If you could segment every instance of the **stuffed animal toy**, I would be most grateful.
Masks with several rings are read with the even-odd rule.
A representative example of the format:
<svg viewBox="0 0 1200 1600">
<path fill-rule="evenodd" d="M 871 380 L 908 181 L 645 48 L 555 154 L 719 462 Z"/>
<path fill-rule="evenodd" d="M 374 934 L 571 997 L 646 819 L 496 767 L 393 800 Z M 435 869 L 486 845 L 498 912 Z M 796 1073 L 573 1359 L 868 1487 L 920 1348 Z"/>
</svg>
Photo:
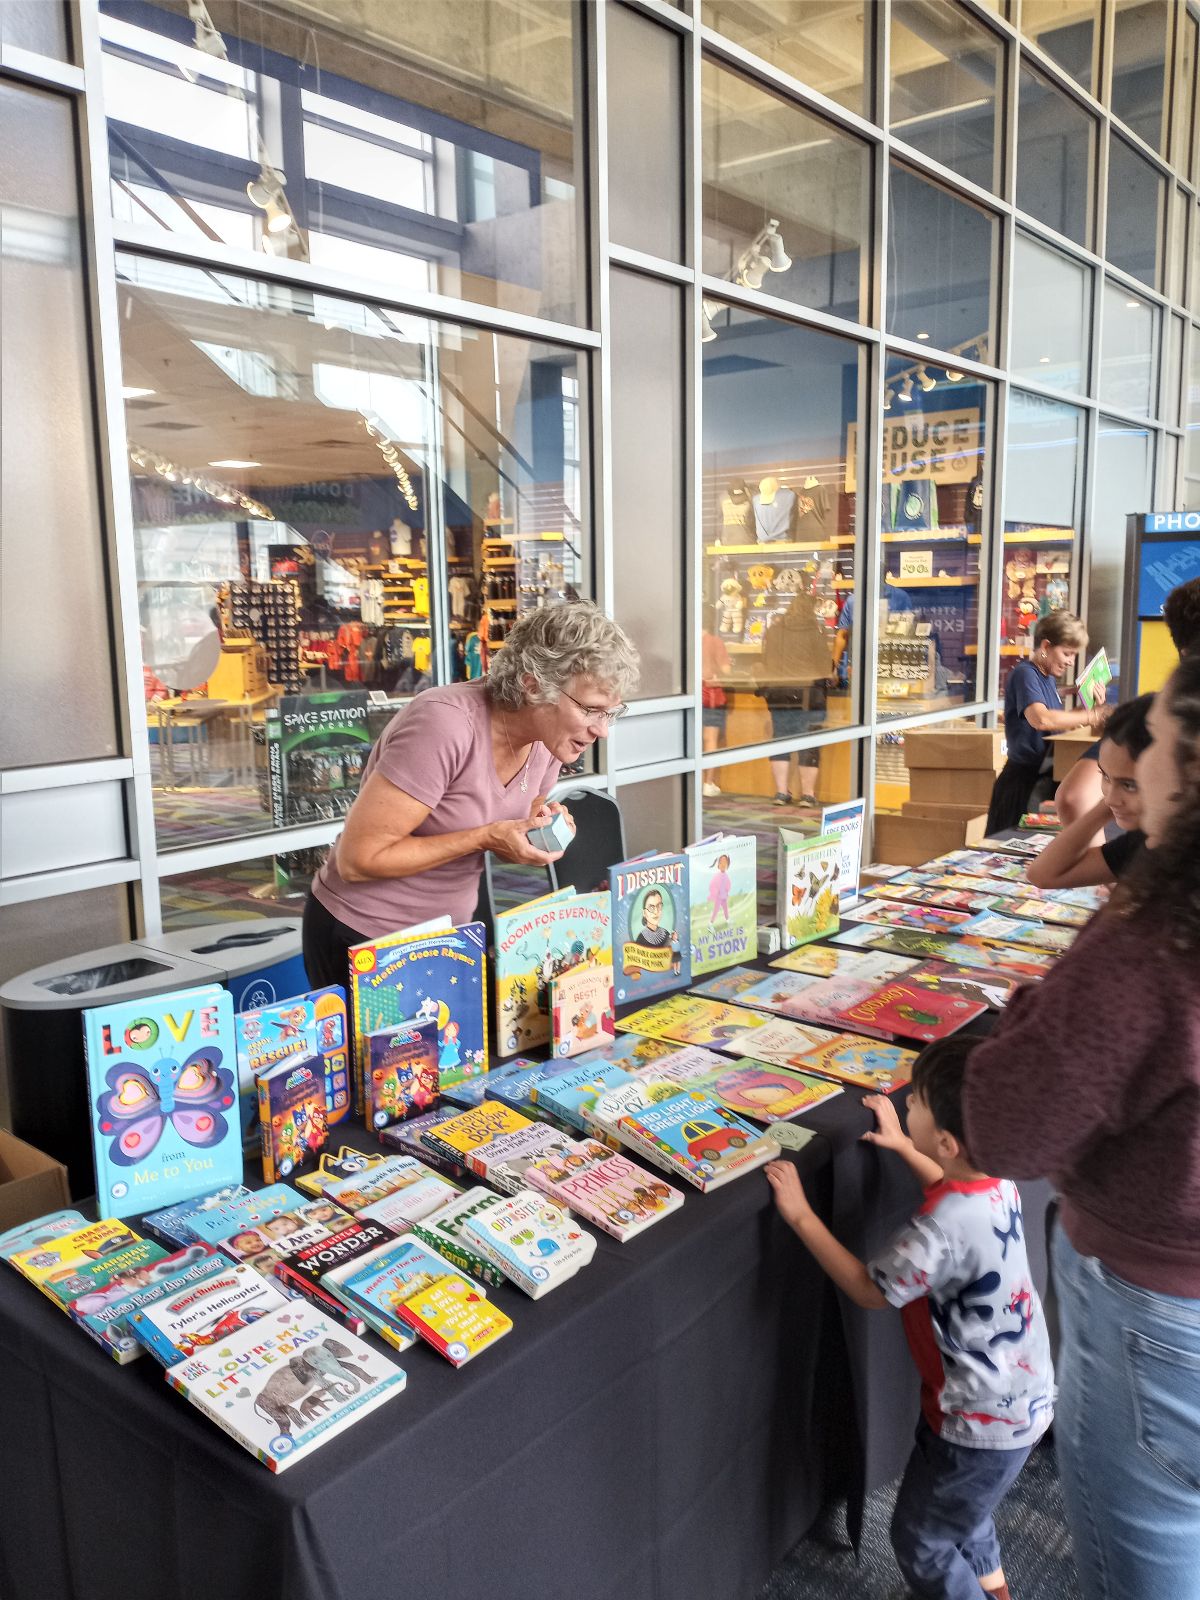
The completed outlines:
<svg viewBox="0 0 1200 1600">
<path fill-rule="evenodd" d="M 717 604 L 718 614 L 718 634 L 726 636 L 740 636 L 743 628 L 745 606 L 742 587 L 736 578 L 730 577 L 722 581 L 720 598 Z"/>
</svg>

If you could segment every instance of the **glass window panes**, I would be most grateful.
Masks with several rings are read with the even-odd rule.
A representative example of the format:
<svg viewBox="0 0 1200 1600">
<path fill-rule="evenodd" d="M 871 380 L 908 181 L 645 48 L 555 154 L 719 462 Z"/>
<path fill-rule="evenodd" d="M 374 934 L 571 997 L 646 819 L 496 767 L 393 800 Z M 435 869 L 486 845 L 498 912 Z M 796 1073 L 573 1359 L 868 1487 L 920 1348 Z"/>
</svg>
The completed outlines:
<svg viewBox="0 0 1200 1600">
<path fill-rule="evenodd" d="M 1152 165 L 1123 140 L 1113 134 L 1110 140 L 1107 216 L 1106 260 L 1151 287 L 1158 288 L 1160 279 L 1166 181 Z"/>
<path fill-rule="evenodd" d="M 701 23 L 852 111 L 865 116 L 870 113 L 867 68 L 871 36 L 865 25 L 865 6 L 843 0 L 806 0 L 781 6 L 774 0 L 701 0 Z"/>
<path fill-rule="evenodd" d="M 614 577 L 613 615 L 635 640 L 642 655 L 640 698 L 683 692 L 684 684 L 684 508 L 683 293 L 678 286 L 628 272 L 613 271 L 611 283 L 612 356 L 611 361 L 612 412 Z"/>
<path fill-rule="evenodd" d="M 858 322 L 866 318 L 867 275 L 862 263 L 869 226 L 870 155 L 867 145 L 734 73 L 706 60 L 701 81 L 703 174 L 704 272 Z"/>
<path fill-rule="evenodd" d="M 1013 260 L 1014 290 L 1012 303 L 1010 369 L 1013 376 L 1073 392 L 1086 392 L 1092 272 L 1080 263 L 1024 233 L 1016 233 Z"/>
<path fill-rule="evenodd" d="M 1187 231 L 1191 208 L 1189 198 L 1184 190 L 1172 187 L 1172 195 L 1170 224 L 1171 232 L 1167 261 L 1166 296 L 1173 302 L 1182 304 L 1185 285 L 1184 281 L 1187 258 Z"/>
<path fill-rule="evenodd" d="M 1188 304 L 1194 315 L 1200 312 L 1200 248 L 1192 248 L 1188 253 L 1190 286 L 1188 298 Z M 1191 223 L 1191 240 L 1200 240 L 1200 217 L 1195 208 L 1192 208 Z"/>
<path fill-rule="evenodd" d="M 0 43 L 26 50 L 62 61 L 71 59 L 67 9 L 62 0 L 4 0 L 0 7 Z"/>
<path fill-rule="evenodd" d="M 939 709 L 976 698 L 979 679 L 979 613 L 982 554 L 989 547 L 994 384 L 892 354 L 887 359 L 883 432 L 881 530 L 883 561 L 878 581 L 877 716 L 904 715 Z"/>
<path fill-rule="evenodd" d="M 1106 281 L 1102 298 L 1102 330 L 1099 396 L 1102 403 L 1135 415 L 1149 415 L 1155 409 L 1159 326 L 1159 313 L 1157 308 L 1119 285 Z"/>
<path fill-rule="evenodd" d="M 1103 416 L 1099 418 L 1093 509 L 1089 527 L 1090 566 L 1086 607 L 1082 612 L 1088 623 L 1090 651 L 1103 645 L 1111 656 L 1119 656 L 1126 552 L 1126 518 L 1129 513 L 1142 514 L 1152 509 L 1154 456 L 1152 432 L 1147 428 L 1121 423 Z M 1118 698 L 1115 689 L 1108 698 Z"/>
<path fill-rule="evenodd" d="M 113 693 L 106 575 L 98 489 L 85 277 L 81 260 L 74 122 L 69 100 L 4 82 L 0 86 L 0 315 L 3 323 L 0 362 L 5 400 L 0 436 L 0 522 L 4 540 L 0 587 L 0 670 L 5 689 L 0 714 L 0 767 L 19 767 L 117 755 L 118 737 Z"/>
<path fill-rule="evenodd" d="M 893 162 L 890 183 L 890 238 L 887 263 L 887 330 L 905 339 L 927 341 L 947 351 L 960 352 L 968 345 L 983 360 L 992 348 L 997 223 L 991 214 Z"/>
<path fill-rule="evenodd" d="M 1200 328 L 1193 326 L 1191 330 L 1185 417 L 1186 438 L 1185 473 L 1190 477 L 1200 477 Z"/>
<path fill-rule="evenodd" d="M 1181 18 L 1177 40 L 1175 83 L 1172 109 L 1171 164 L 1179 175 L 1188 175 L 1193 147 L 1193 115 L 1198 43 L 1200 23 L 1191 11 L 1185 11 Z"/>
<path fill-rule="evenodd" d="M 1058 65 L 1071 75 L 1084 88 L 1094 91 L 1097 74 L 1097 59 L 1099 32 L 1100 0 L 1022 0 L 1020 19 L 1021 31 Z"/>
<path fill-rule="evenodd" d="M 998 37 L 946 0 L 907 0 L 891 7 L 891 131 L 896 137 L 985 189 L 998 189 L 1000 181 L 997 132 L 998 92 L 1004 49 Z"/>
<path fill-rule="evenodd" d="M 580 185 L 581 165 L 577 9 L 551 0 L 531 0 L 516 10 L 501 5 L 373 7 L 369 38 L 344 19 L 325 22 L 300 0 L 283 0 L 268 11 L 253 5 L 212 5 L 204 14 L 217 28 L 210 40 L 181 8 L 151 2 L 100 11 L 114 215 L 126 222 L 299 260 L 332 262 L 325 240 L 343 248 L 342 266 L 375 278 L 565 322 L 583 321 Z"/>
<path fill-rule="evenodd" d="M 681 260 L 683 219 L 683 168 L 682 135 L 683 58 L 679 34 L 621 5 L 606 8 L 608 105 L 609 229 L 613 242 L 674 261 Z"/>
<path fill-rule="evenodd" d="M 1069 608 L 1082 508 L 1085 416 L 1079 408 L 1013 388 L 1009 393 L 1004 518 L 1004 552 L 999 625 L 1001 689 L 1015 660 L 1028 651 L 1030 630 L 1044 613 Z"/>
<path fill-rule="evenodd" d="M 709 302 L 715 337 L 703 347 L 703 589 L 702 672 L 711 713 L 706 723 L 720 735 L 713 749 L 791 739 L 857 720 L 852 681 L 853 652 L 845 649 L 853 614 L 852 604 L 861 463 L 859 448 L 865 357 L 860 346 L 841 337 Z"/>
<path fill-rule="evenodd" d="M 1166 67 L 1171 8 L 1167 0 L 1114 0 L 1111 111 L 1154 149 L 1162 150 L 1164 146 L 1168 86 Z"/>
<path fill-rule="evenodd" d="M 1068 96 L 1039 74 L 1023 65 L 1020 75 L 1016 192 L 1017 207 L 1083 247 L 1091 246 L 1093 225 L 1094 156 L 1097 127 L 1093 118 Z"/>
<path fill-rule="evenodd" d="M 372 690 L 385 696 L 383 716 L 432 682 L 480 676 L 522 611 L 584 588 L 589 559 L 582 519 L 578 357 L 556 346 L 399 315 L 368 304 L 283 289 L 237 275 L 122 255 L 118 271 L 140 617 L 159 844 L 171 847 L 341 817 L 356 788 L 373 728 L 366 700 Z M 338 710 L 325 721 L 338 737 L 289 750 L 287 719 L 311 703 Z M 264 743 L 279 712 L 283 762 L 267 772 Z"/>
<path fill-rule="evenodd" d="M 1180 418 L 1180 391 L 1182 376 L 1184 331 L 1185 323 L 1181 317 L 1170 316 L 1164 378 L 1164 396 L 1162 406 L 1162 418 L 1168 427 L 1178 426 Z"/>
</svg>

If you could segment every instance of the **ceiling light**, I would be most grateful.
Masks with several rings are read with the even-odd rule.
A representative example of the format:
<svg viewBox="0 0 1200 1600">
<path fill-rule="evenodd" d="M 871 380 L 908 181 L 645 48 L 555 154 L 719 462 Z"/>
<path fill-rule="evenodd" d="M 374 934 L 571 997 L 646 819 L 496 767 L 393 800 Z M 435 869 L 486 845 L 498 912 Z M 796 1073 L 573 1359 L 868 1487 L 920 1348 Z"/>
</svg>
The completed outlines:
<svg viewBox="0 0 1200 1600">
<path fill-rule="evenodd" d="M 946 379 L 951 382 L 958 382 L 962 380 L 963 376 L 962 371 L 956 369 L 946 368 Z"/>
<path fill-rule="evenodd" d="M 927 331 L 919 331 L 916 335 L 917 340 L 922 341 L 928 340 L 931 337 Z"/>
<path fill-rule="evenodd" d="M 883 411 L 887 412 L 891 410 L 893 396 L 891 388 L 886 388 L 883 403 Z"/>
<path fill-rule="evenodd" d="M 129 400 L 142 398 L 154 395 L 157 392 L 150 388 L 139 387 L 135 386 L 124 386 L 122 392 L 124 399 Z"/>
<path fill-rule="evenodd" d="M 1039 364 L 1049 364 L 1051 358 L 1047 355 L 1044 355 L 1039 358 Z"/>
<path fill-rule="evenodd" d="M 1142 301 L 1135 299 L 1127 299 L 1125 303 L 1126 308 L 1135 309 L 1140 309 L 1142 305 Z"/>
<path fill-rule="evenodd" d="M 277 235 L 285 233 L 294 227 L 294 219 L 283 192 L 286 181 L 276 170 L 264 161 L 260 167 L 259 177 L 247 183 L 246 192 L 249 199 L 265 212 L 265 229 L 268 234 Z"/>
<path fill-rule="evenodd" d="M 928 392 L 934 389 L 937 381 L 927 370 L 924 366 L 920 366 L 917 370 L 917 380 L 922 390 Z"/>
<path fill-rule="evenodd" d="M 779 225 L 778 219 L 770 219 L 761 236 L 762 244 L 765 250 L 770 271 L 783 272 L 789 270 L 792 265 L 792 260 L 787 254 L 781 237 L 778 231 Z"/>
<path fill-rule="evenodd" d="M 711 322 L 711 315 L 716 308 L 710 308 L 708 301 L 702 301 L 702 328 L 701 339 L 703 343 L 713 342 L 718 336 Z"/>
<path fill-rule="evenodd" d="M 213 467 L 233 469 L 242 469 L 260 467 L 262 463 L 254 460 L 230 459 L 211 460 L 208 464 Z"/>
<path fill-rule="evenodd" d="M 898 392 L 898 398 L 905 403 L 911 403 L 913 399 L 913 381 L 911 376 L 905 377 L 905 379 Z"/>
<path fill-rule="evenodd" d="M 745 287 L 756 289 L 760 288 L 767 272 L 770 268 L 770 261 L 764 254 L 752 247 L 745 252 L 739 262 L 737 281 Z"/>
</svg>

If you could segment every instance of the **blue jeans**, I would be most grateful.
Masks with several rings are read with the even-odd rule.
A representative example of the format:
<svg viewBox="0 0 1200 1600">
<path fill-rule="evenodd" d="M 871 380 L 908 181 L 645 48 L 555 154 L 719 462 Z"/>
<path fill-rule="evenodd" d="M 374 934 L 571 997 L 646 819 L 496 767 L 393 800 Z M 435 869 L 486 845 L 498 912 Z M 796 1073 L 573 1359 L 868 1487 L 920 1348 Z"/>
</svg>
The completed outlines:
<svg viewBox="0 0 1200 1600">
<path fill-rule="evenodd" d="M 982 1600 L 978 1579 L 996 1570 L 1002 1562 L 992 1513 L 1023 1468 L 1031 1448 L 1004 1450 L 975 1449 L 939 1439 L 922 1417 L 917 1428 L 915 1444 L 902 1481 L 890 1529 L 896 1559 L 912 1591 L 928 1600 Z"/>
<path fill-rule="evenodd" d="M 1073 1538 L 1081 1588 L 1087 1600 L 1200 1600 L 1200 1301 L 1149 1292 L 1113 1275 L 1096 1258 L 1080 1256 L 1059 1224 L 1052 1245 L 1062 1328 L 1056 1439 L 1064 1503 Z"/>
</svg>

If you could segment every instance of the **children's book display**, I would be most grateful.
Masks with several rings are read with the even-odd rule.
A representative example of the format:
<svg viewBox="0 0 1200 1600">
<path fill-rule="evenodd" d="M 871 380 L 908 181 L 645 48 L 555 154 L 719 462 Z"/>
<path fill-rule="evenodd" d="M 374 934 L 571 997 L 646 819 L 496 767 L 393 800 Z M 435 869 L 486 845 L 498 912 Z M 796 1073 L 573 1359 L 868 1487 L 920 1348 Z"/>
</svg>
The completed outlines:
<svg viewBox="0 0 1200 1600">
<path fill-rule="evenodd" d="M 134 1334 L 131 1323 L 133 1315 L 171 1294 L 176 1294 L 225 1270 L 229 1264 L 208 1246 L 194 1242 L 171 1254 L 164 1254 L 150 1266 L 130 1275 L 115 1294 L 83 1295 L 68 1306 L 68 1314 L 119 1364 L 124 1365 L 142 1355 L 143 1347 Z"/>
<path fill-rule="evenodd" d="M 98 1203 L 106 1216 L 127 1217 L 242 1180 L 242 1148 L 236 1084 L 237 1057 L 231 995 L 215 984 L 83 1011 L 83 1018 Z"/>
<path fill-rule="evenodd" d="M 1022 857 L 1036 857 L 1052 843 L 1056 835 L 1052 833 L 1042 832 L 1014 832 L 1012 837 L 997 837 L 981 839 L 979 849 L 1002 852 L 1010 852 Z"/>
<path fill-rule="evenodd" d="M 533 1090 L 535 1109 L 546 1112 L 558 1123 L 576 1131 L 586 1131 L 586 1113 L 599 1095 L 630 1080 L 631 1075 L 623 1064 L 601 1061 L 581 1064 L 571 1070 L 543 1080 Z"/>
<path fill-rule="evenodd" d="M 315 1200 L 323 1196 L 327 1185 L 345 1178 L 349 1178 L 380 1164 L 385 1157 L 381 1154 L 361 1151 L 351 1145 L 342 1145 L 336 1152 L 326 1149 L 320 1153 L 315 1170 L 293 1178 L 294 1187 Z"/>
<path fill-rule="evenodd" d="M 595 1138 L 616 1148 L 624 1143 L 620 1122 L 621 1118 L 693 1087 L 698 1079 L 728 1064 L 727 1057 L 700 1046 L 684 1046 L 670 1055 L 632 1071 L 624 1082 L 613 1084 L 596 1097 L 584 1111 L 584 1121 L 588 1132 Z"/>
<path fill-rule="evenodd" d="M 168 1367 L 204 1348 L 220 1343 L 256 1322 L 265 1314 L 291 1304 L 278 1283 L 263 1277 L 245 1265 L 218 1259 L 209 1273 L 184 1286 L 169 1281 L 162 1296 L 130 1313 L 128 1321 L 134 1337 L 162 1364 Z"/>
<path fill-rule="evenodd" d="M 365 1319 L 348 1306 L 327 1287 L 324 1280 L 333 1271 L 346 1268 L 394 1240 L 396 1233 L 385 1225 L 364 1217 L 347 1219 L 347 1225 L 324 1237 L 280 1257 L 275 1266 L 276 1275 L 286 1288 L 303 1297 L 356 1333 L 361 1333 Z"/>
<path fill-rule="evenodd" d="M 855 924 L 844 929 L 835 936 L 838 942 L 856 949 L 882 950 L 926 961 L 930 960 L 948 962 L 1005 972 L 1022 978 L 1039 979 L 1053 963 L 1054 957 L 1051 953 L 990 943 L 968 936 L 958 937 L 906 928 L 895 928 L 870 924 Z"/>
<path fill-rule="evenodd" d="M 629 1146 L 669 1173 L 676 1175 L 705 1193 L 779 1156 L 781 1146 L 727 1108 L 715 1094 L 698 1090 L 685 1090 L 672 1097 L 621 1116 L 618 1127 Z"/>
<path fill-rule="evenodd" d="M 499 1055 L 507 1056 L 549 1044 L 551 1036 L 551 981 L 567 972 L 584 965 L 612 966 L 611 896 L 606 892 L 579 895 L 565 888 L 495 916 L 496 1043 Z"/>
<path fill-rule="evenodd" d="M 466 1170 L 462 1161 L 449 1159 L 446 1155 L 436 1153 L 423 1139 L 424 1134 L 459 1114 L 458 1107 L 442 1106 L 434 1110 L 384 1129 L 380 1135 L 381 1141 L 390 1152 L 415 1157 L 437 1172 L 455 1181 L 460 1180 Z"/>
<path fill-rule="evenodd" d="M 64 1209 L 25 1223 L 20 1224 L 0 1235 L 0 1260 L 11 1263 L 15 1254 L 28 1250 L 32 1251 L 65 1235 L 71 1234 L 89 1225 L 82 1213 L 72 1209 Z"/>
<path fill-rule="evenodd" d="M 199 1212 L 215 1210 L 231 1201 L 250 1200 L 253 1192 L 240 1183 L 226 1186 L 144 1215 L 142 1221 L 143 1229 L 171 1249 L 198 1241 L 202 1236 L 190 1225 L 190 1219 Z"/>
<path fill-rule="evenodd" d="M 259 1141 L 259 1110 L 257 1078 L 289 1058 L 319 1059 L 323 1070 L 326 1096 L 325 1121 L 331 1127 L 345 1120 L 352 1111 L 349 1039 L 345 990 L 338 985 L 296 996 L 274 1005 L 240 1012 L 236 1016 L 239 1109 L 244 1147 L 257 1150 Z"/>
<path fill-rule="evenodd" d="M 465 1242 L 494 1264 L 518 1287 L 535 1300 L 561 1285 L 592 1260 L 597 1243 L 559 1204 L 532 1189 L 524 1188 L 509 1196 L 496 1196 L 495 1204 L 480 1211 L 464 1222 L 462 1233 Z"/>
<path fill-rule="evenodd" d="M 650 852 L 613 866 L 609 876 L 612 903 L 615 998 L 619 1002 L 641 999 L 672 990 L 691 982 L 691 948 L 688 856 L 680 853 Z"/>
<path fill-rule="evenodd" d="M 499 1268 L 464 1242 L 462 1232 L 466 1222 L 493 1204 L 497 1197 L 494 1191 L 478 1186 L 474 1186 L 453 1197 L 442 1208 L 412 1226 L 413 1235 L 465 1276 L 489 1287 L 502 1287 L 509 1281 Z"/>
<path fill-rule="evenodd" d="M 742 992 L 761 982 L 763 975 L 760 969 L 741 966 L 734 966 L 690 986 L 691 993 L 719 1001 L 736 1002 Z"/>
<path fill-rule="evenodd" d="M 423 1135 L 422 1142 L 431 1150 L 467 1166 L 472 1154 L 503 1134 L 513 1133 L 534 1126 L 531 1118 L 498 1101 L 486 1100 L 478 1106 L 440 1123 Z"/>
<path fill-rule="evenodd" d="M 864 981 L 870 980 L 885 981 L 902 975 L 906 969 L 917 964 L 909 958 L 892 955 L 884 951 L 860 951 L 828 945 L 805 946 L 785 953 L 768 963 L 771 967 L 826 978 L 840 977 Z"/>
<path fill-rule="evenodd" d="M 773 1016 L 734 1035 L 723 1048 L 734 1056 L 747 1056 L 759 1061 L 790 1067 L 799 1067 L 799 1057 L 809 1050 L 834 1038 L 836 1031 L 789 1019 Z"/>
<path fill-rule="evenodd" d="M 406 1385 L 405 1372 L 312 1307 L 284 1302 L 251 1325 L 221 1338 L 219 1347 L 209 1347 L 167 1368 L 167 1382 L 273 1471 L 282 1471 L 382 1404 L 396 1397 Z"/>
<path fill-rule="evenodd" d="M 839 976 L 820 980 L 812 979 L 806 989 L 793 996 L 789 1006 L 776 1008 L 777 1014 L 835 1030 L 847 1027 L 845 1013 L 847 1008 L 873 995 L 879 987 L 879 981 Z"/>
<path fill-rule="evenodd" d="M 532 1163 L 525 1176 L 529 1187 L 543 1193 L 624 1244 L 683 1205 L 684 1195 L 672 1186 L 650 1176 L 624 1156 L 593 1140 L 568 1141 L 560 1154 Z"/>
<path fill-rule="evenodd" d="M 836 933 L 839 925 L 839 885 L 842 842 L 837 834 L 806 835 L 794 830 L 780 828 L 777 861 L 776 917 L 784 949 L 790 949 Z"/>
<path fill-rule="evenodd" d="M 692 1044 L 725 1049 L 735 1035 L 766 1019 L 764 1013 L 690 994 L 676 994 L 618 1020 L 616 1028 L 679 1044 Z"/>
<path fill-rule="evenodd" d="M 596 964 L 572 969 L 551 980 L 550 993 L 552 1028 L 551 1039 L 552 1053 L 555 1058 L 576 1056 L 600 1047 L 614 1036 L 615 1023 L 613 970 L 610 964 Z"/>
<path fill-rule="evenodd" d="M 265 1182 L 269 1184 L 314 1167 L 328 1139 L 326 1083 L 324 1068 L 318 1057 L 288 1057 L 259 1073 L 257 1080 L 262 1168 Z"/>
<path fill-rule="evenodd" d="M 693 979 L 754 956 L 757 949 L 757 838 L 753 835 L 718 833 L 686 847 L 691 947 L 691 972 Z"/>
<path fill-rule="evenodd" d="M 827 1077 L 841 1083 L 879 1093 L 892 1093 L 904 1087 L 911 1079 L 912 1067 L 918 1052 L 893 1043 L 869 1039 L 848 1033 L 843 1033 L 803 1054 L 796 1063 L 800 1070 Z"/>
<path fill-rule="evenodd" d="M 363 1075 L 367 1058 L 365 1042 L 369 1036 L 404 1023 L 432 1022 L 436 1029 L 439 1082 L 446 1086 L 487 1071 L 486 957 L 487 935 L 483 923 L 472 923 L 428 933 L 402 932 L 349 948 L 359 1106 L 366 1105 Z"/>
<path fill-rule="evenodd" d="M 905 974 L 905 983 L 938 993 L 978 1001 L 995 1010 L 1002 1010 L 1021 981 L 1013 975 L 952 962 L 932 961 L 915 966 Z"/>
<path fill-rule="evenodd" d="M 500 1193 L 512 1195 L 525 1186 L 525 1175 L 532 1162 L 550 1157 L 561 1151 L 569 1137 L 556 1127 L 544 1122 L 530 1123 L 525 1128 L 499 1136 L 472 1152 L 468 1158 L 469 1170 Z"/>
<path fill-rule="evenodd" d="M 1064 927 L 1048 927 L 1039 922 L 1024 921 L 995 912 L 983 912 L 973 917 L 958 930 L 962 934 L 1007 945 L 1023 946 L 1027 945 L 1037 950 L 1062 953 L 1069 949 L 1077 935 L 1075 929 Z"/>
<path fill-rule="evenodd" d="M 866 900 L 854 909 L 852 921 L 856 924 L 868 923 L 895 927 L 910 928 L 953 935 L 971 920 L 971 912 L 903 902 L 883 902 L 874 899 Z"/>
<path fill-rule="evenodd" d="M 408 1116 L 431 1108 L 438 1101 L 440 1080 L 439 1057 L 439 1027 L 435 1016 L 422 1021 L 406 1022 L 368 1034 L 362 1042 L 364 1054 L 361 1073 L 363 1118 L 368 1128 L 378 1131 Z"/>
<path fill-rule="evenodd" d="M 938 992 L 900 980 L 885 986 L 846 1007 L 841 1014 L 848 1029 L 889 1039 L 900 1037 L 930 1042 L 943 1038 L 959 1030 L 988 1010 L 984 1002 Z"/>
<path fill-rule="evenodd" d="M 724 1062 L 692 1080 L 693 1086 L 711 1093 L 727 1109 L 741 1116 L 768 1123 L 789 1120 L 842 1093 L 841 1085 L 809 1074 L 764 1064 L 749 1057 Z"/>
</svg>

